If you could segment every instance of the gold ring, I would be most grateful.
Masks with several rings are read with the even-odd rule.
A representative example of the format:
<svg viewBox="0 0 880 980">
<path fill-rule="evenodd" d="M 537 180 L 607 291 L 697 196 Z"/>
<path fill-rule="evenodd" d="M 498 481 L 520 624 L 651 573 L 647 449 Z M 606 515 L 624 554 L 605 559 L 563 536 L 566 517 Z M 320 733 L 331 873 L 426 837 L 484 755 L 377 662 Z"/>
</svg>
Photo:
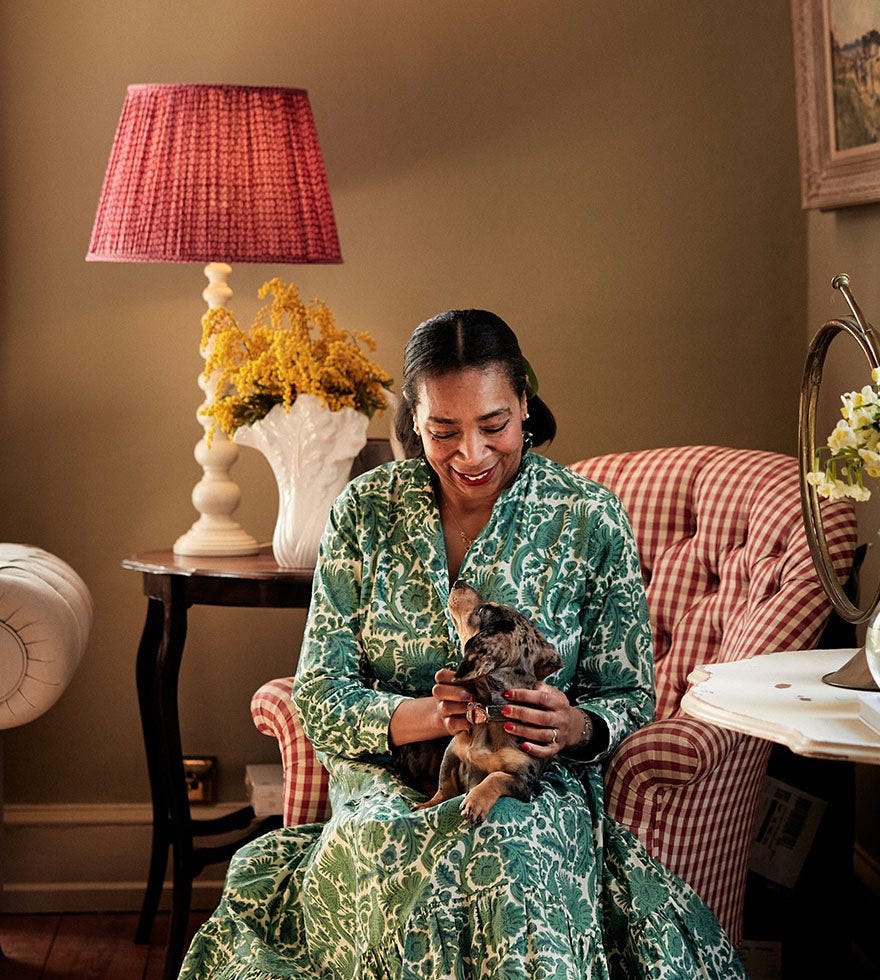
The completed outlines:
<svg viewBox="0 0 880 980">
<path fill-rule="evenodd" d="M 558 732 L 555 728 L 551 729 L 551 730 L 553 734 L 550 744 L 554 744 L 557 742 L 558 736 Z"/>
</svg>

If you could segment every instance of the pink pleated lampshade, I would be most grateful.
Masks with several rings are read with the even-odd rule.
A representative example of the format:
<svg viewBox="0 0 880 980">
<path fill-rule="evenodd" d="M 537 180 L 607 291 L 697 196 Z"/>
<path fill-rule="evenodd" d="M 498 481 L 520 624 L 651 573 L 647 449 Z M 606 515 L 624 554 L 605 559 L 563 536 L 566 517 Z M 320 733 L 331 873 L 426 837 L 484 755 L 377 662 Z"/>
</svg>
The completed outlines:
<svg viewBox="0 0 880 980">
<path fill-rule="evenodd" d="M 307 93 L 298 89 L 254 86 L 149 84 L 129 86 L 110 155 L 86 260 L 96 261 L 318 263 L 341 262 L 337 231 L 321 152 Z"/>
</svg>

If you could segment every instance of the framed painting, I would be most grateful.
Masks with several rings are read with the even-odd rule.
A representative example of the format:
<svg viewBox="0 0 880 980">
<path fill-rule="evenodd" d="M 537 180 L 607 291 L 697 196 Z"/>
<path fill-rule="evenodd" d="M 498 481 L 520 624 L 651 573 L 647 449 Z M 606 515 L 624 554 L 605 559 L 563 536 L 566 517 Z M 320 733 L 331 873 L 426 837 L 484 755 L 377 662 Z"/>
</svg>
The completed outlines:
<svg viewBox="0 0 880 980">
<path fill-rule="evenodd" d="M 792 0 L 792 10 L 797 116 L 801 182 L 801 203 L 803 208 L 833 209 L 880 201 L 880 0 Z"/>
</svg>

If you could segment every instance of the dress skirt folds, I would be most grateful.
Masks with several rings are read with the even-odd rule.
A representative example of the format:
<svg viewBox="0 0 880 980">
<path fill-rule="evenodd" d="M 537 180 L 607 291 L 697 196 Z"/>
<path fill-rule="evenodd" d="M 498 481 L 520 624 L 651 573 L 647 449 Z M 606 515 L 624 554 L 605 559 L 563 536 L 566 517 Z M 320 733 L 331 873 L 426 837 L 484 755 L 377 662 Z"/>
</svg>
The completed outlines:
<svg viewBox="0 0 880 980">
<path fill-rule="evenodd" d="M 193 941 L 183 977 L 261 980 L 290 977 L 362 980 L 465 978 L 538 978 L 607 980 L 620 978 L 733 979 L 746 976 L 711 912 L 682 881 L 658 865 L 626 830 L 606 819 L 594 820 L 592 793 L 568 770 L 555 766 L 545 777 L 540 795 L 530 804 L 502 797 L 483 826 L 475 828 L 461 820 L 456 799 L 429 811 L 413 811 L 392 779 L 363 767 L 351 774 L 351 794 L 326 826 L 312 825 L 272 832 L 240 850 L 232 862 L 221 906 Z"/>
<path fill-rule="evenodd" d="M 736 980 L 747 975 L 712 913 L 682 880 L 653 860 L 632 834 L 605 816 L 600 763 L 624 736 L 650 719 L 653 708 L 651 641 L 637 555 L 625 513 L 610 492 L 528 452 L 512 485 L 499 497 L 490 523 L 466 555 L 459 575 L 484 595 L 526 611 L 557 648 L 565 666 L 548 681 L 566 691 L 571 702 L 601 718 L 610 733 L 607 751 L 595 758 L 557 756 L 542 778 L 538 795 L 527 803 L 503 796 L 480 827 L 463 821 L 457 798 L 422 812 L 411 807 L 425 798 L 394 774 L 387 733 L 390 716 L 404 697 L 428 695 L 436 670 L 459 660 L 457 640 L 445 607 L 449 589 L 443 541 L 428 469 L 418 460 L 389 464 L 356 479 L 336 502 L 323 542 L 293 697 L 304 726 L 330 776 L 332 816 L 328 823 L 276 830 L 243 847 L 232 860 L 220 906 L 195 937 L 180 974 L 187 980 L 388 980 L 392 978 L 516 980 L 642 980 Z"/>
</svg>

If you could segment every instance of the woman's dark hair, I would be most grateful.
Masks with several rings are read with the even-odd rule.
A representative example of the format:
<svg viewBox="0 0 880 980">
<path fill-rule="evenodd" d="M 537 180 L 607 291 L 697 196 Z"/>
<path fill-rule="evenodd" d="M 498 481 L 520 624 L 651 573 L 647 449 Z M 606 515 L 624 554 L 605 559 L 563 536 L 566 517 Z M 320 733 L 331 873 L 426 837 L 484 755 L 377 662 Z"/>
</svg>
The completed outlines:
<svg viewBox="0 0 880 980">
<path fill-rule="evenodd" d="M 427 378 L 435 378 L 466 368 L 484 369 L 496 366 L 505 372 L 516 395 L 526 394 L 529 417 L 522 426 L 530 435 L 533 446 L 553 440 L 556 432 L 556 424 L 553 414 L 541 398 L 531 390 L 527 368 L 515 334 L 501 318 L 487 310 L 448 310 L 423 322 L 415 329 L 405 349 L 403 369 L 402 396 L 395 418 L 395 432 L 409 457 L 418 456 L 422 450 L 421 440 L 412 428 L 419 384 Z"/>
</svg>

